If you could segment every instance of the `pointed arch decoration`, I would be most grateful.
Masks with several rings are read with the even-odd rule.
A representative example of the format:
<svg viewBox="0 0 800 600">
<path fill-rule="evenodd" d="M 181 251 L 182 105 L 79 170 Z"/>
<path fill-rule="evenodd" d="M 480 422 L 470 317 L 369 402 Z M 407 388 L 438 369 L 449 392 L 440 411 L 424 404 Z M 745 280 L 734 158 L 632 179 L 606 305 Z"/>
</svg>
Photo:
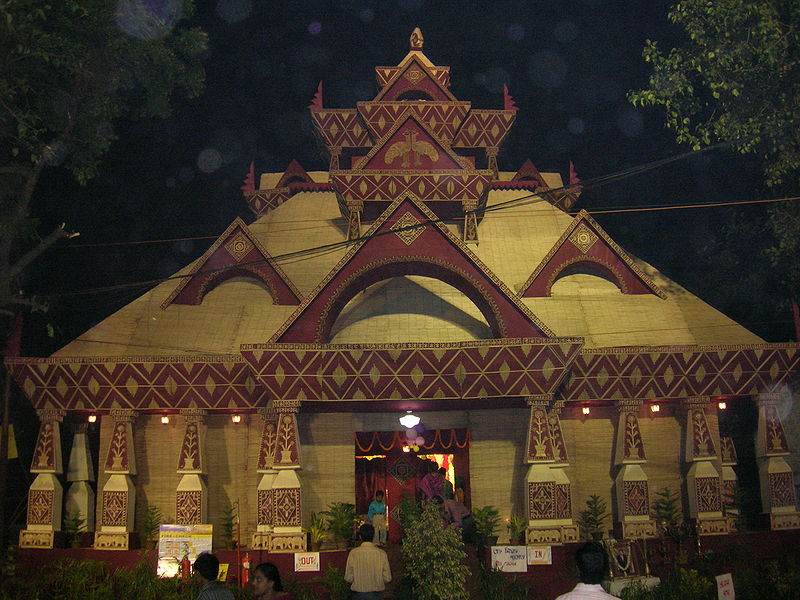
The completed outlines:
<svg viewBox="0 0 800 600">
<path fill-rule="evenodd" d="M 570 274 L 581 272 L 600 276 L 611 281 L 625 294 L 653 294 L 663 299 L 667 297 L 619 245 L 617 245 L 591 216 L 582 209 L 525 283 L 521 286 L 520 297 L 545 297 L 551 295 L 553 285 L 560 278 Z"/>
<path fill-rule="evenodd" d="M 421 435 L 425 441 L 420 447 L 420 452 L 424 451 L 432 453 L 452 453 L 454 449 L 462 450 L 470 446 L 470 430 L 462 428 L 454 428 L 452 429 L 443 429 L 425 430 Z M 397 431 L 380 432 L 376 431 L 368 432 L 354 432 L 354 438 L 357 452 L 365 454 L 375 454 L 400 449 L 404 446 L 405 432 Z"/>
<path fill-rule="evenodd" d="M 243 221 L 238 216 L 217 240 L 195 263 L 173 291 L 161 305 L 162 311 L 172 304 L 182 304 L 195 305 L 200 304 L 207 293 L 225 281 L 234 277 L 242 277 L 252 279 L 261 283 L 268 289 L 274 303 L 280 305 L 296 305 L 300 303 L 300 293 L 262 245 L 251 233 Z"/>
</svg>

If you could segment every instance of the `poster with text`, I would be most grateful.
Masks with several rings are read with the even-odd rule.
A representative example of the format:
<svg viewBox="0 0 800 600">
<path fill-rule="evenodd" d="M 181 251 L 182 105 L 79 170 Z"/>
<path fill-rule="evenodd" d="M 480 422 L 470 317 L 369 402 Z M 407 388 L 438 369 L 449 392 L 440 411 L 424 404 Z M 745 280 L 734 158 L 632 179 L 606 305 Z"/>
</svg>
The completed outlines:
<svg viewBox="0 0 800 600">
<path fill-rule="evenodd" d="M 528 560 L 528 564 L 535 565 L 552 565 L 552 546 L 527 546 Z"/>
<path fill-rule="evenodd" d="M 491 549 L 492 568 L 498 569 L 504 572 L 527 572 L 527 555 L 525 546 L 493 546 Z"/>
<path fill-rule="evenodd" d="M 318 552 L 308 552 L 304 553 L 294 553 L 294 566 L 296 572 L 307 571 L 320 571 L 320 556 Z"/>
<path fill-rule="evenodd" d="M 189 561 L 193 563 L 197 556 L 203 552 L 211 552 L 213 525 L 209 524 L 193 525 L 161 524 L 159 533 L 157 576 L 172 577 L 179 573 L 180 563 L 184 556 L 188 557 Z"/>
</svg>

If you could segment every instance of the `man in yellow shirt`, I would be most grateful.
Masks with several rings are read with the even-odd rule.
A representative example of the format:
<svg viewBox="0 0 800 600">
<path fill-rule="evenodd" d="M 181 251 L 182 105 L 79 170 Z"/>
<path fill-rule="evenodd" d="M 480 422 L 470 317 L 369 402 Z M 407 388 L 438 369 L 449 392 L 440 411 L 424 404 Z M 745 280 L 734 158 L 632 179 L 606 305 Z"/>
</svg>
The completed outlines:
<svg viewBox="0 0 800 600">
<path fill-rule="evenodd" d="M 368 523 L 361 526 L 359 530 L 359 536 L 362 541 L 361 545 L 350 552 L 348 556 L 345 571 L 345 580 L 351 584 L 352 600 L 380 600 L 386 584 L 391 581 L 391 573 L 386 552 L 372 543 L 375 531 L 373 526 Z"/>
</svg>

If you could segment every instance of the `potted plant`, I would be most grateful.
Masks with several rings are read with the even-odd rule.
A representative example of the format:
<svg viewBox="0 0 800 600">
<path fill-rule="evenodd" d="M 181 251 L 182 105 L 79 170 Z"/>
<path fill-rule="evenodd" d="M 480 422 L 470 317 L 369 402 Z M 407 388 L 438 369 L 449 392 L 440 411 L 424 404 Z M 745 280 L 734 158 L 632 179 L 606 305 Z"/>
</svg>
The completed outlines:
<svg viewBox="0 0 800 600">
<path fill-rule="evenodd" d="M 238 516 L 237 506 L 236 504 L 232 504 L 222 510 L 222 515 L 220 519 L 221 529 L 221 536 L 224 548 L 229 550 L 235 548 L 235 543 L 234 539 L 235 535 L 235 529 Z"/>
<path fill-rule="evenodd" d="M 150 550 L 154 549 L 158 540 L 160 526 L 162 522 L 162 515 L 160 510 L 156 505 L 149 504 L 142 514 L 140 536 L 140 540 L 141 544 L 145 549 Z"/>
<path fill-rule="evenodd" d="M 578 524 L 586 539 L 589 540 L 601 540 L 605 531 L 605 526 L 606 520 L 610 517 L 605 500 L 596 495 L 591 495 L 586 503 L 586 509 L 580 512 L 578 519 Z"/>
<path fill-rule="evenodd" d="M 311 551 L 319 551 L 321 544 L 328 536 L 330 532 L 329 531 L 328 524 L 321 514 L 312 512 L 309 526 L 303 530 L 309 534 Z"/>
<path fill-rule="evenodd" d="M 351 503 L 335 502 L 328 505 L 328 509 L 322 512 L 326 519 L 328 528 L 335 541 L 338 549 L 346 549 L 348 541 L 352 539 L 357 516 L 355 505 Z"/>
<path fill-rule="evenodd" d="M 523 516 L 512 513 L 508 521 L 507 527 L 509 534 L 510 543 L 513 545 L 524 545 L 525 541 L 525 535 L 529 521 Z"/>
<path fill-rule="evenodd" d="M 64 519 L 64 530 L 67 544 L 73 548 L 79 548 L 83 532 L 86 531 L 86 520 L 81 516 L 80 512 L 70 512 Z"/>
<path fill-rule="evenodd" d="M 471 512 L 474 521 L 476 534 L 478 540 L 478 544 L 482 546 L 491 546 L 497 544 L 497 532 L 501 520 L 498 509 L 490 505 L 475 509 Z"/>
</svg>

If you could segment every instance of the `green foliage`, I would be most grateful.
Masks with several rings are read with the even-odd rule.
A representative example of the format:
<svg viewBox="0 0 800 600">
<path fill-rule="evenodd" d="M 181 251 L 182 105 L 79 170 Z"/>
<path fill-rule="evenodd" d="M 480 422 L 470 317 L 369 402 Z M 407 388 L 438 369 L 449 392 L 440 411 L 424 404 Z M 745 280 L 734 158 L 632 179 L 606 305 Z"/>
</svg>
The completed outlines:
<svg viewBox="0 0 800 600">
<path fill-rule="evenodd" d="M 606 523 L 610 516 L 608 511 L 606 502 L 597 495 L 591 495 L 586 502 L 586 509 L 581 511 L 577 520 L 578 525 L 587 540 L 605 533 Z"/>
<path fill-rule="evenodd" d="M 399 522 L 404 532 L 421 515 L 422 509 L 421 505 L 407 495 L 402 495 L 400 500 L 398 509 L 399 515 Z"/>
<path fill-rule="evenodd" d="M 467 600 L 468 596 L 465 583 L 469 570 L 463 563 L 466 558 L 466 554 L 459 529 L 445 527 L 439 512 L 439 507 L 434 503 L 428 503 L 419 516 L 411 521 L 405 529 L 405 534 L 402 545 L 406 574 L 410 580 L 412 596 L 415 600 Z"/>
<path fill-rule="evenodd" d="M 744 570 L 736 576 L 736 595 L 739 600 L 762 600 L 766 598 L 773 600 L 794 600 L 797 596 L 797 591 L 800 587 L 800 564 L 796 556 L 790 556 L 782 560 L 775 560 L 760 564 L 757 568 Z"/>
<path fill-rule="evenodd" d="M 348 600 L 351 595 L 350 584 L 344 578 L 344 572 L 331 564 L 328 564 L 322 581 L 322 585 L 327 595 L 329 600 Z"/>
<path fill-rule="evenodd" d="M 15 0 L 0 3 L 0 122 L 0 136 L 14 145 L 20 158 L 34 162 L 63 163 L 81 182 L 96 175 L 99 160 L 116 138 L 112 123 L 119 118 L 164 117 L 170 113 L 172 100 L 179 96 L 193 97 L 200 94 L 204 86 L 204 71 L 199 61 L 208 44 L 205 32 L 185 27 L 179 22 L 191 16 L 193 8 L 191 1 L 165 3 L 160 26 L 148 30 L 142 27 L 148 9 L 118 15 L 115 2 L 104 0 Z"/>
<path fill-rule="evenodd" d="M 652 505 L 652 516 L 656 522 L 661 534 L 666 537 L 678 540 L 685 537 L 686 533 L 682 517 L 681 500 L 677 492 L 667 487 L 656 493 L 656 498 Z"/>
<path fill-rule="evenodd" d="M 657 106 L 664 110 L 666 126 L 674 132 L 677 141 L 698 149 L 716 142 L 731 142 L 739 152 L 759 156 L 767 185 L 776 189 L 781 185 L 791 194 L 800 180 L 800 4 L 794 0 L 684 0 L 676 3 L 667 17 L 685 32 L 683 44 L 665 53 L 655 41 L 648 40 L 642 55 L 652 68 L 647 87 L 628 93 L 629 100 L 636 106 Z M 784 283 L 796 299 L 800 294 L 800 267 L 796 259 L 800 252 L 800 206 L 795 202 L 782 202 L 769 208 L 774 241 L 768 253 L 774 267 L 782 274 Z"/>
<path fill-rule="evenodd" d="M 139 600 L 189 600 L 196 597 L 197 591 L 189 584 L 185 584 L 178 578 L 158 578 L 153 567 L 144 557 L 135 567 L 114 569 L 107 563 L 97 561 L 68 559 L 42 563 L 34 573 L 18 573 L 0 580 L 0 597 L 4 600 L 54 600 L 64 598 L 80 598 L 86 600 L 115 600 L 121 598 L 135 598 Z M 246 598 L 244 594 L 236 588 L 231 588 L 236 598 Z"/>
<path fill-rule="evenodd" d="M 328 509 L 319 513 L 326 517 L 329 530 L 336 541 L 346 541 L 352 539 L 357 518 L 356 508 L 354 504 L 341 502 L 333 502 L 328 505 Z"/>
<path fill-rule="evenodd" d="M 309 533 L 311 541 L 315 543 L 320 543 L 326 539 L 330 533 L 328 524 L 324 517 L 320 514 L 312 512 L 310 518 L 310 523 L 308 527 L 303 529 L 305 532 Z"/>
<path fill-rule="evenodd" d="M 472 515 L 475 525 L 475 529 L 479 540 L 484 544 L 489 537 L 496 535 L 498 529 L 501 521 L 498 509 L 490 505 L 477 508 L 472 511 Z"/>
<path fill-rule="evenodd" d="M 621 594 L 622 600 L 711 600 L 714 583 L 709 579 L 698 574 L 697 571 L 680 569 L 667 577 L 656 587 L 649 589 L 641 582 L 635 582 L 625 588 Z"/>
<path fill-rule="evenodd" d="M 228 549 L 233 548 L 235 534 L 235 530 L 238 516 L 238 508 L 236 504 L 232 504 L 221 511 L 220 524 L 221 538 L 224 545 Z"/>
<path fill-rule="evenodd" d="M 64 517 L 64 530 L 66 537 L 67 545 L 74 545 L 79 543 L 82 535 L 87 530 L 86 521 L 82 516 L 80 512 L 73 512 Z"/>
<path fill-rule="evenodd" d="M 149 504 L 142 513 L 140 529 L 143 540 L 154 540 L 158 538 L 159 531 L 162 520 L 162 515 L 160 510 L 156 505 Z"/>
<path fill-rule="evenodd" d="M 521 538 L 525 534 L 528 525 L 528 521 L 524 516 L 515 514 L 512 513 L 509 519 L 507 527 L 511 541 L 516 540 Z"/>
<path fill-rule="evenodd" d="M 509 578 L 498 569 L 494 569 L 481 563 L 480 572 L 480 591 L 484 600 L 526 600 L 529 596 L 529 591 L 528 587 L 520 578 L 515 575 Z"/>
</svg>

